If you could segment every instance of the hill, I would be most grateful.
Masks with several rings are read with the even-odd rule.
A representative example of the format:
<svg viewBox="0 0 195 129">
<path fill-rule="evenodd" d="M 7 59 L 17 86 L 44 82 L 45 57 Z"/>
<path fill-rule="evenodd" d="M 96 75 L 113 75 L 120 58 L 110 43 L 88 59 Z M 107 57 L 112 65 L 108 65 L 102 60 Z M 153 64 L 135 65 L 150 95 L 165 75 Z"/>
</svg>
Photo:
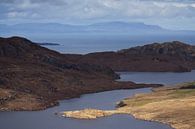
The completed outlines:
<svg viewBox="0 0 195 129">
<path fill-rule="evenodd" d="M 195 68 L 195 46 L 193 46 L 177 41 L 172 41 L 174 42 L 157 43 L 149 44 L 147 45 L 134 47 L 127 49 L 120 50 L 116 52 L 106 52 L 90 53 L 83 56 L 78 57 L 78 55 L 74 57 L 77 62 L 86 62 L 98 65 L 101 65 L 109 67 L 116 71 L 130 71 L 147 72 L 145 71 L 152 72 L 186 72 L 190 71 Z"/>
<path fill-rule="evenodd" d="M 10 38 L 0 38 L 0 110 L 37 110 L 44 109 L 51 106 L 56 105 L 58 100 L 70 98 L 74 97 L 78 97 L 83 94 L 104 91 L 109 90 L 129 88 L 136 88 L 147 87 L 152 85 L 139 84 L 136 84 L 132 82 L 117 82 L 114 80 L 120 77 L 110 68 L 89 63 L 79 63 L 73 61 L 72 56 L 64 55 L 59 53 L 40 46 L 36 43 L 34 43 L 27 39 L 19 37 L 12 37 Z M 151 86 L 160 86 L 158 85 L 153 85 Z"/>
</svg>

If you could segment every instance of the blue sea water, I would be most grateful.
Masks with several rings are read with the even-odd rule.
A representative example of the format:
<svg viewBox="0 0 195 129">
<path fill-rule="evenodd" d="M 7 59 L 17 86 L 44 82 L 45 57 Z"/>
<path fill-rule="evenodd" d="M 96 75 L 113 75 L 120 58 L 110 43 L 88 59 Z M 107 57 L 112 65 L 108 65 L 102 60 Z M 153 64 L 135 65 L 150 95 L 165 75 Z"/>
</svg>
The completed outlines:
<svg viewBox="0 0 195 129">
<path fill-rule="evenodd" d="M 61 44 L 58 46 L 45 46 L 45 47 L 58 51 L 62 53 L 67 53 L 84 54 L 93 52 L 110 51 L 117 51 L 117 50 L 129 48 L 135 46 L 143 45 L 156 42 L 178 41 L 181 41 L 190 44 L 195 45 L 195 36 L 193 35 L 140 35 L 116 34 L 69 34 L 59 35 L 55 34 L 57 35 L 50 35 L 52 36 L 44 35 L 46 36 L 27 37 L 28 38 L 36 42 L 57 43 Z"/>
</svg>

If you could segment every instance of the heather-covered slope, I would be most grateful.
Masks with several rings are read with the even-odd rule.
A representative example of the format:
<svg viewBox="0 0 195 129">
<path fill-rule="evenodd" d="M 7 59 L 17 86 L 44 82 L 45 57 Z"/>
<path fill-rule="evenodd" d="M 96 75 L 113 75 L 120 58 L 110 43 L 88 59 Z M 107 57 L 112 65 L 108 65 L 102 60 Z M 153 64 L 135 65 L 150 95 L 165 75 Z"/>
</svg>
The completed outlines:
<svg viewBox="0 0 195 129">
<path fill-rule="evenodd" d="M 76 61 L 76 58 L 78 62 L 85 62 L 92 63 L 97 65 L 101 65 L 109 67 L 116 71 L 148 71 L 153 72 L 151 71 L 158 72 L 186 72 L 190 71 L 195 68 L 195 47 L 178 41 L 174 41 L 172 42 L 168 42 L 160 44 L 161 43 L 155 43 L 147 45 L 129 48 L 130 49 L 126 49 L 115 52 L 104 52 L 92 53 L 82 56 L 81 55 L 78 59 L 78 55 L 74 57 Z"/>
<path fill-rule="evenodd" d="M 118 76 L 113 70 L 107 67 L 97 65 L 83 62 L 81 63 L 75 63 L 71 56 L 64 55 L 59 53 L 42 47 L 26 39 L 18 37 L 14 37 L 10 38 L 0 38 L 0 110 L 35 110 L 47 108 L 49 106 L 55 105 L 57 100 L 62 99 L 81 96 L 81 94 L 88 93 L 110 90 L 126 88 L 137 88 L 151 86 L 151 85 L 137 84 L 132 83 L 134 82 L 118 82 L 114 81 Z M 157 85 L 152 85 L 153 86 L 159 86 Z"/>
</svg>

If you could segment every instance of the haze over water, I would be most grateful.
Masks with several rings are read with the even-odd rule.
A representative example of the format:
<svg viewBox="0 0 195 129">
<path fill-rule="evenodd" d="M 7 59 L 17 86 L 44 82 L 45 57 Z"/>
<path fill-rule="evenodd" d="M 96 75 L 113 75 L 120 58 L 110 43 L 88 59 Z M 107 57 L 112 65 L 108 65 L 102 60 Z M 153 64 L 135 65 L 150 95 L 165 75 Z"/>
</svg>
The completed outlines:
<svg viewBox="0 0 195 129">
<path fill-rule="evenodd" d="M 38 37 L 33 37 L 29 38 L 36 42 L 57 43 L 61 44 L 58 46 L 45 46 L 45 47 L 58 51 L 62 53 L 66 53 L 83 54 L 94 52 L 111 51 L 115 51 L 141 45 L 149 44 L 151 43 L 158 42 L 160 43 L 170 41 L 179 41 L 194 45 L 195 45 L 195 36 L 193 35 L 182 35 L 184 36 L 178 35 L 140 35 L 120 34 L 67 34 L 65 35 L 48 36 Z"/>
</svg>

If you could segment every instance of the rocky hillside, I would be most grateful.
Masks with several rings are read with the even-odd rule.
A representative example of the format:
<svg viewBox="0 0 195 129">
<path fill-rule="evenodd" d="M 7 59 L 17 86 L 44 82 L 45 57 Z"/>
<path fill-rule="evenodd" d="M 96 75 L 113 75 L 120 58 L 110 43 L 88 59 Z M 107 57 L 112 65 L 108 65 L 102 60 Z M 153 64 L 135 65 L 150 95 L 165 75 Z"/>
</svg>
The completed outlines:
<svg viewBox="0 0 195 129">
<path fill-rule="evenodd" d="M 132 47 L 134 48 L 125 49 L 118 52 L 120 53 L 133 54 L 137 54 L 154 55 L 162 55 L 177 56 L 181 58 L 182 59 L 187 60 L 191 60 L 195 59 L 195 46 L 192 46 L 178 41 L 175 41 L 171 42 L 166 42 L 161 44 L 159 43 L 155 43 L 142 46 Z"/>
<path fill-rule="evenodd" d="M 115 52 L 106 52 L 92 53 L 82 56 L 81 55 L 78 59 L 78 55 L 74 57 L 76 61 L 76 58 L 78 62 L 85 62 L 92 63 L 97 65 L 101 65 L 109 67 L 116 71 L 144 71 L 165 72 L 186 72 L 190 71 L 195 68 L 195 46 L 192 46 L 178 41 L 174 41 L 172 42 L 168 42 L 160 44 L 161 43 L 155 43 L 147 45 L 129 48 L 130 49 L 125 49 Z"/>
<path fill-rule="evenodd" d="M 13 37 L 11 38 L 0 38 L 0 110 L 34 110 L 43 109 L 56 104 L 58 99 L 62 99 L 81 96 L 81 94 L 88 93 L 110 90 L 128 88 L 137 88 L 150 86 L 152 85 L 137 84 L 130 82 L 116 82 L 115 80 L 119 76 L 111 69 L 102 65 L 98 65 L 85 62 L 75 62 L 75 57 L 70 56 L 61 54 L 57 52 L 47 49 L 36 44 L 26 39 L 18 37 Z"/>
</svg>

